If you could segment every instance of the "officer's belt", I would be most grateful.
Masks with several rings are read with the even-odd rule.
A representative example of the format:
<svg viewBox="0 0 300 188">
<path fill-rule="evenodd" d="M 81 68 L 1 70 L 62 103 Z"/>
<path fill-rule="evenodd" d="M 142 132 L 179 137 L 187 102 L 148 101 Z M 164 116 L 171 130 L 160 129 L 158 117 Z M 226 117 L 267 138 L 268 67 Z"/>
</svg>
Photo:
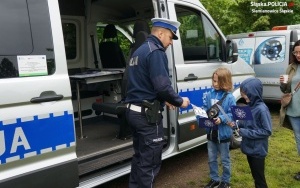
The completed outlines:
<svg viewBox="0 0 300 188">
<path fill-rule="evenodd" d="M 126 105 L 127 107 L 128 108 L 133 111 L 141 113 L 142 111 L 143 113 L 143 108 L 145 112 L 148 108 L 147 107 L 143 107 L 132 104 L 128 104 Z M 158 113 L 161 113 L 161 111 L 158 111 Z"/>
</svg>

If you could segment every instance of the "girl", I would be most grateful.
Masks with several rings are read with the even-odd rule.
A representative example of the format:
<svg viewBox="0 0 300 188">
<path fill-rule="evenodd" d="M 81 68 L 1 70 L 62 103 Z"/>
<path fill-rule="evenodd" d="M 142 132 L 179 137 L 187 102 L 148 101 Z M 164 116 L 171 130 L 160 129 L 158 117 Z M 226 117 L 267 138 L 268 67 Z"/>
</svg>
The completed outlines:
<svg viewBox="0 0 300 188">
<path fill-rule="evenodd" d="M 204 188 L 211 188 L 215 187 L 222 188 L 230 188 L 231 167 L 231 163 L 229 150 L 229 146 L 230 140 L 232 133 L 232 129 L 228 125 L 232 120 L 232 116 L 230 106 L 236 105 L 235 99 L 231 92 L 232 88 L 233 88 L 231 72 L 226 68 L 219 68 L 212 74 L 212 83 L 213 89 L 204 96 L 203 109 L 208 110 L 216 103 L 220 100 L 223 100 L 221 105 L 224 110 L 226 114 L 226 116 L 220 112 L 213 119 L 215 126 L 211 128 L 206 128 L 208 143 L 207 142 L 208 154 L 208 161 L 210 172 L 210 176 L 211 180 Z M 222 175 L 223 176 L 219 177 L 218 166 L 218 152 L 220 155 L 222 166 Z"/>
</svg>

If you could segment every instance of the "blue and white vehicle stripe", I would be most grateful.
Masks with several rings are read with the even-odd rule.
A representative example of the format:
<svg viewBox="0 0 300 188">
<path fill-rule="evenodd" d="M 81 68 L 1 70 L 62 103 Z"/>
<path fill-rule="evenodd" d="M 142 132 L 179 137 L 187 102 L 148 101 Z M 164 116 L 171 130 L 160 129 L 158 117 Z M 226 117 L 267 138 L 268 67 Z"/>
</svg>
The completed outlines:
<svg viewBox="0 0 300 188">
<path fill-rule="evenodd" d="M 188 97 L 190 100 L 190 102 L 197 106 L 203 106 L 203 98 L 206 94 L 208 92 L 212 89 L 212 86 L 207 86 L 203 87 L 197 87 L 185 89 L 186 90 L 181 89 L 179 93 L 180 96 L 184 97 Z M 194 111 L 193 110 L 191 105 L 186 108 L 180 108 L 179 114 L 183 114 Z M 240 82 L 236 82 L 238 83 L 234 83 L 234 88 L 236 88 L 240 86 Z"/>
<path fill-rule="evenodd" d="M 73 116 L 72 111 L 65 111 L 63 112 L 46 114 L 29 117 L 25 117 L 8 120 L 0 121 L 0 164 L 3 164 L 22 159 L 58 150 L 70 147 L 75 146 L 75 135 L 73 121 Z"/>
</svg>

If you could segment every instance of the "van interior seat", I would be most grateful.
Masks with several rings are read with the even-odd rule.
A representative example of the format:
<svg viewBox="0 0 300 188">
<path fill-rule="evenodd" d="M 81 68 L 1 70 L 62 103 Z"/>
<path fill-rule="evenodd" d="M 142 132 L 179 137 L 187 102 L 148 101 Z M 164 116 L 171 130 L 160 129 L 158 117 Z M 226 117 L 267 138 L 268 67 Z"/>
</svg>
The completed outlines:
<svg viewBox="0 0 300 188">
<path fill-rule="evenodd" d="M 124 140 L 132 136 L 131 135 L 130 127 L 126 119 L 126 115 L 125 114 L 127 106 L 126 105 L 124 102 L 125 97 L 126 93 L 126 88 L 125 90 L 127 83 L 127 79 L 124 79 L 124 78 L 126 74 L 126 68 L 125 70 L 122 81 L 121 90 L 121 94 L 122 100 L 117 103 L 109 102 L 103 102 L 101 103 L 95 102 L 92 104 L 92 108 L 95 112 L 96 115 L 100 115 L 102 113 L 112 114 L 117 116 L 120 121 L 120 127 L 118 133 L 117 138 Z"/>
<path fill-rule="evenodd" d="M 132 47 L 131 54 L 132 52 L 131 56 L 133 53 L 134 52 L 135 52 L 137 48 L 141 46 L 145 41 L 147 38 L 149 34 L 147 32 L 143 31 L 140 31 L 136 34 L 135 39 L 134 46 Z"/>
<path fill-rule="evenodd" d="M 108 24 L 104 29 L 103 35 L 103 39 L 101 41 L 99 45 L 99 51 L 102 67 L 103 68 L 125 68 L 126 64 L 125 58 L 121 48 L 120 47 L 117 35 L 117 31 L 114 25 L 112 24 Z"/>
<path fill-rule="evenodd" d="M 121 94 L 122 100 L 117 103 L 110 103 L 106 102 L 100 103 L 96 103 L 96 102 L 92 104 L 92 108 L 94 109 L 96 114 L 99 115 L 103 112 L 103 113 L 107 113 L 117 115 L 120 120 L 120 124 L 121 123 L 119 132 L 117 138 L 124 139 L 126 139 L 131 136 L 130 126 L 129 125 L 126 119 L 126 115 L 125 114 L 127 106 L 124 102 L 126 97 L 127 89 L 127 69 L 126 67 L 123 76 L 121 88 Z M 146 27 L 145 30 L 146 28 L 146 31 L 142 30 L 141 31 L 135 30 L 137 31 L 134 36 L 135 36 L 134 50 L 131 51 L 132 54 L 147 38 L 149 34 L 150 30 L 148 25 L 147 23 L 148 31 Z M 144 27 L 140 27 L 138 28 L 142 28 Z"/>
<path fill-rule="evenodd" d="M 135 22 L 133 30 L 133 38 L 136 38 L 136 36 L 139 31 L 143 31 L 149 34 L 150 34 L 150 28 L 148 24 L 145 20 L 139 20 Z"/>
<path fill-rule="evenodd" d="M 148 24 L 145 20 L 139 20 L 135 22 L 133 29 L 133 36 L 132 36 L 134 40 L 133 44 L 131 45 L 130 52 L 130 57 L 136 49 L 145 41 L 150 33 L 150 28 Z M 141 34 L 142 33 L 144 34 Z"/>
</svg>

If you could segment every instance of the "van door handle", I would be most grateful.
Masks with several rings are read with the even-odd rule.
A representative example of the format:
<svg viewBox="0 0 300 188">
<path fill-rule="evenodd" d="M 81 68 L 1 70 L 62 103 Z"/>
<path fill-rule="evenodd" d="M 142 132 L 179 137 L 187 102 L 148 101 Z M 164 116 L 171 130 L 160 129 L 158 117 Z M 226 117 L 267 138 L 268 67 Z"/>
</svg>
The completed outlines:
<svg viewBox="0 0 300 188">
<path fill-rule="evenodd" d="M 63 95 L 59 95 L 57 94 L 53 91 L 45 91 L 41 93 L 39 97 L 35 97 L 30 100 L 31 103 L 39 103 L 44 102 L 57 101 L 63 99 Z"/>
<path fill-rule="evenodd" d="M 199 78 L 196 76 L 192 73 L 191 73 L 187 76 L 189 77 L 185 77 L 184 80 L 185 81 L 197 80 Z"/>
</svg>

